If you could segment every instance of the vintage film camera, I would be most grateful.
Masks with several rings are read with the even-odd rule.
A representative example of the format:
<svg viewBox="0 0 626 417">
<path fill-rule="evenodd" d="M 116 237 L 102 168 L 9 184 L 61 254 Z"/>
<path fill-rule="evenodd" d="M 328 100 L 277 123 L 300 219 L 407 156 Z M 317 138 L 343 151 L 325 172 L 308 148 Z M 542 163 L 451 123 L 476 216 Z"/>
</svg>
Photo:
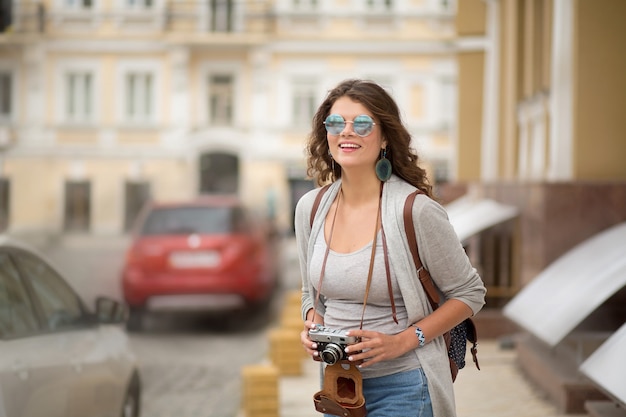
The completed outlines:
<svg viewBox="0 0 626 417">
<path fill-rule="evenodd" d="M 317 349 L 320 353 L 321 359 L 327 364 L 332 365 L 347 358 L 345 351 L 346 346 L 359 342 L 359 338 L 352 336 L 347 336 L 345 331 L 328 328 L 318 324 L 315 329 L 310 329 L 308 334 L 311 340 L 317 343 Z"/>
</svg>

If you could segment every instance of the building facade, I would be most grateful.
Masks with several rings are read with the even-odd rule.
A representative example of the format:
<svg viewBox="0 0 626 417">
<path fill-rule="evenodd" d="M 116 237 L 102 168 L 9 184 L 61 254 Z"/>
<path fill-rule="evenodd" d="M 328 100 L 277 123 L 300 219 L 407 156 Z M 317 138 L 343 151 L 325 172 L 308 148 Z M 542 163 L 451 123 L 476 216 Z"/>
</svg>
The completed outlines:
<svg viewBox="0 0 626 417">
<path fill-rule="evenodd" d="M 458 150 L 457 181 L 472 185 L 475 193 L 518 207 L 522 211 L 521 232 L 524 253 L 519 270 L 519 284 L 524 285 L 566 250 L 594 234 L 626 219 L 626 166 L 622 161 L 626 146 L 623 133 L 626 129 L 626 120 L 622 115 L 626 106 L 626 81 L 622 75 L 626 69 L 626 30 L 618 18 L 626 11 L 624 2 L 617 0 L 603 0 L 596 2 L 561 0 L 469 0 L 459 3 L 456 23 L 461 47 L 458 54 Z"/>
<path fill-rule="evenodd" d="M 456 120 L 456 61 L 454 57 L 454 2 L 429 0 L 286 0 L 247 2 L 220 0 L 193 2 L 154 0 L 49 0 L 40 2 L 23 1 L 3 3 L 0 42 L 0 229 L 15 233 L 89 233 L 101 235 L 123 234 L 146 199 L 166 200 L 191 198 L 204 193 L 235 193 L 264 216 L 273 218 L 281 230 L 290 230 L 296 200 L 314 185 L 306 175 L 304 146 L 313 113 L 328 89 L 344 78 L 362 77 L 378 81 L 395 96 L 434 181 L 454 179 Z"/>
<path fill-rule="evenodd" d="M 477 258 L 488 286 L 488 307 L 502 307 L 521 289 L 528 286 L 560 257 L 599 234 L 626 223 L 626 142 L 625 138 L 626 82 L 626 27 L 623 23 L 626 3 L 620 0 L 468 0 L 458 3 L 457 26 L 461 48 L 458 55 L 458 179 L 467 184 L 471 194 L 516 207 L 520 214 L 514 225 L 498 225 L 476 237 L 470 244 L 470 252 Z M 519 358 L 523 368 L 564 412 L 604 415 L 586 404 L 591 399 L 607 399 L 605 386 L 593 383 L 578 370 L 581 364 L 626 322 L 626 290 L 614 279 L 605 286 L 612 289 L 580 318 L 564 317 L 573 330 L 550 346 L 534 337 L 544 324 L 539 320 L 523 330 L 532 337 L 518 343 Z M 603 284 L 599 276 L 576 269 L 564 270 L 562 280 L 589 284 L 569 289 L 581 300 L 591 300 Z M 525 307 L 529 310 L 548 307 L 545 311 L 579 310 L 581 304 L 571 305 L 577 297 L 555 297 L 565 288 L 545 285 L 556 293 L 543 298 L 531 297 Z M 626 399 L 612 398 L 619 406 L 609 405 L 605 410 L 624 410 Z M 602 270 L 611 271 L 621 267 L 616 264 L 602 264 Z M 615 378 L 618 371 L 611 368 L 606 372 L 606 379 Z M 577 260 L 586 264 L 594 259 Z"/>
</svg>

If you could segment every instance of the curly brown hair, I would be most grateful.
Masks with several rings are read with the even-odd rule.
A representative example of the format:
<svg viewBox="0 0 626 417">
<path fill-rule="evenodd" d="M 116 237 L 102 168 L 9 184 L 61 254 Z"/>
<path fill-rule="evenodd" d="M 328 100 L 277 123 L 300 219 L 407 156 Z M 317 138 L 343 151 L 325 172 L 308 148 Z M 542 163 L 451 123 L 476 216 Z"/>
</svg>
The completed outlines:
<svg viewBox="0 0 626 417">
<path fill-rule="evenodd" d="M 307 161 L 307 174 L 321 184 L 341 178 L 341 167 L 337 164 L 333 164 L 329 150 L 324 122 L 336 100 L 342 97 L 347 97 L 362 104 L 373 114 L 381 128 L 382 136 L 387 142 L 387 157 L 392 165 L 392 172 L 399 177 L 421 190 L 427 195 L 432 197 L 432 187 L 429 182 L 425 170 L 418 165 L 419 158 L 416 152 L 410 147 L 411 141 L 411 135 L 402 123 L 399 109 L 396 103 L 386 90 L 373 81 L 356 79 L 349 79 L 343 81 L 329 92 L 314 116 L 312 122 L 312 129 L 307 141 L 306 148 L 308 156 Z"/>
</svg>

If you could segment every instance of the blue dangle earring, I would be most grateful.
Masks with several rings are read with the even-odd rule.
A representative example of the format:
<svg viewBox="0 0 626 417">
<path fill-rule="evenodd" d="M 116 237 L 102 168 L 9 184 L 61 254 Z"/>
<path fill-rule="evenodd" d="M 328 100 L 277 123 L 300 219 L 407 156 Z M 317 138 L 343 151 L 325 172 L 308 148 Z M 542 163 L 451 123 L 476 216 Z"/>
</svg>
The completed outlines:
<svg viewBox="0 0 626 417">
<path fill-rule="evenodd" d="M 376 162 L 375 168 L 376 174 L 379 180 L 384 182 L 388 180 L 391 176 L 392 172 L 392 166 L 390 161 L 386 157 L 387 152 L 385 147 L 381 151 L 381 158 Z"/>
</svg>

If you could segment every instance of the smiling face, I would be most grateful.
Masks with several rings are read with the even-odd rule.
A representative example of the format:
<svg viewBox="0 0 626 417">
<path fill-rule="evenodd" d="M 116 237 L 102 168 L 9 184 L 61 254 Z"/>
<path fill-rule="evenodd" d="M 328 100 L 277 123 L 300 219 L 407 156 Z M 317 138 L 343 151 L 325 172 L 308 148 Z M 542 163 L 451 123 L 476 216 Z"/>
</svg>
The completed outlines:
<svg viewBox="0 0 626 417">
<path fill-rule="evenodd" d="M 354 132 L 354 127 L 353 123 L 345 123 L 345 127 L 339 134 L 335 135 L 327 132 L 327 138 L 330 151 L 334 160 L 341 166 L 344 171 L 358 168 L 367 169 L 374 173 L 374 167 L 379 157 L 381 148 L 386 145 L 382 138 L 380 126 L 375 124 L 371 132 L 367 136 L 361 137 Z M 364 105 L 345 96 L 336 100 L 330 110 L 330 114 L 336 114 L 342 116 L 346 122 L 354 121 L 357 116 L 364 115 L 370 116 L 377 123 L 372 114 Z"/>
</svg>

